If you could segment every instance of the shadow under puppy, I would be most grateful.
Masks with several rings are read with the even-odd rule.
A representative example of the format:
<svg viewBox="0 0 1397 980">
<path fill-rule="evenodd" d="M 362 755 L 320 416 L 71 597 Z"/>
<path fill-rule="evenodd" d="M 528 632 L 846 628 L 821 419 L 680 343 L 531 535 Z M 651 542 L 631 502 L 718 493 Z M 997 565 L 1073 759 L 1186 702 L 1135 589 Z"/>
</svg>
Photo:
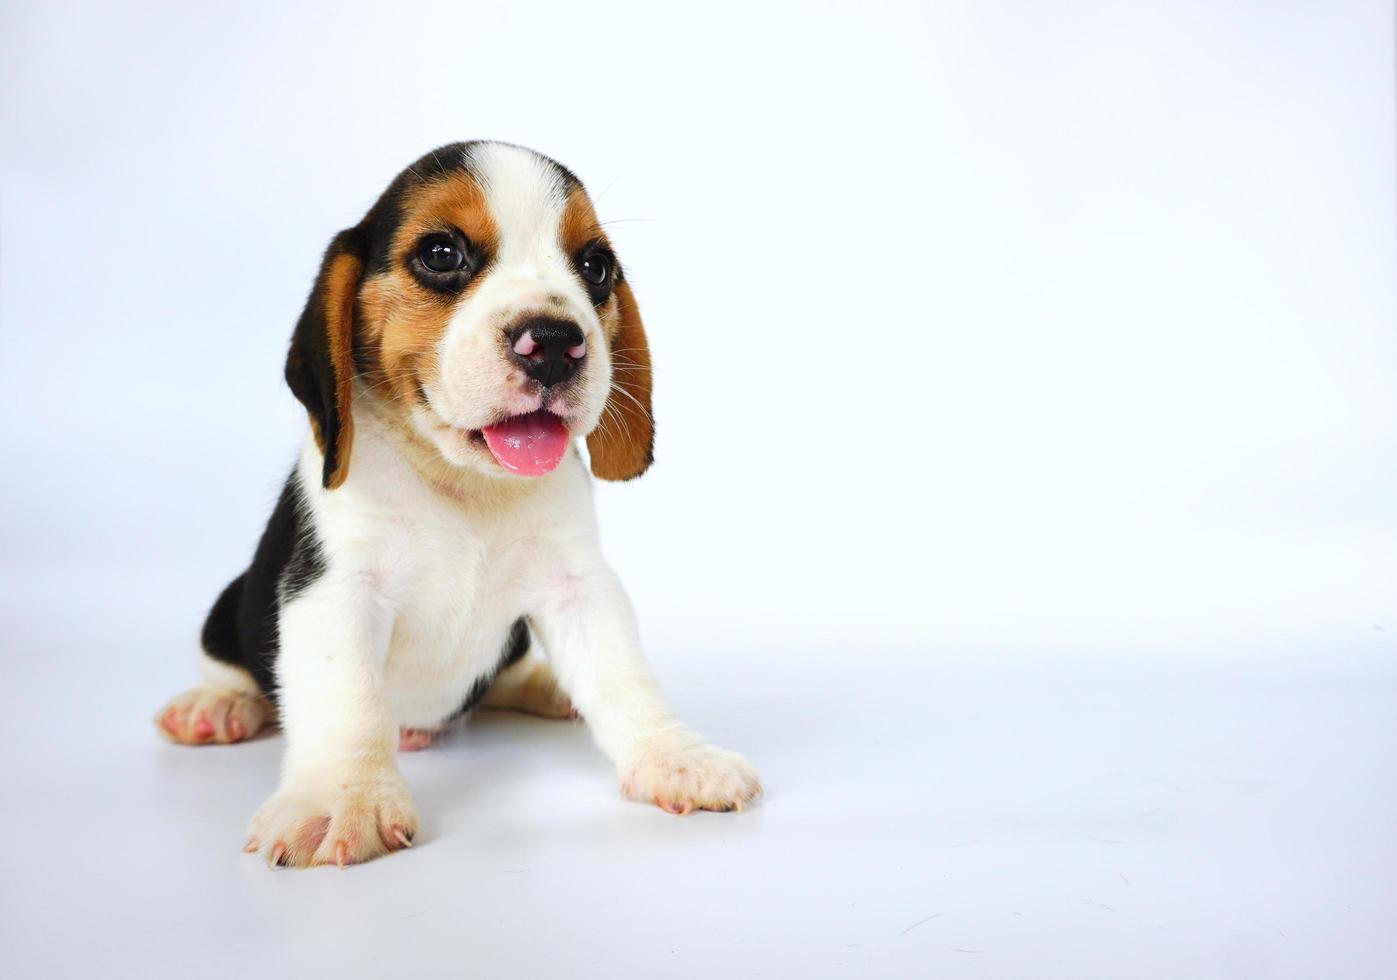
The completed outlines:
<svg viewBox="0 0 1397 980">
<path fill-rule="evenodd" d="M 631 603 L 599 550 L 589 475 L 572 439 L 586 436 L 593 475 L 614 481 L 638 477 L 652 461 L 651 370 L 645 333 L 634 298 L 580 181 L 558 163 L 524 148 L 490 141 L 441 147 L 402 171 L 359 224 L 334 237 L 292 339 L 285 378 L 309 415 L 310 433 L 248 569 L 217 598 L 203 631 L 203 684 L 171 701 L 156 719 L 166 737 L 192 745 L 249 739 L 276 714 L 287 739 L 280 787 L 253 817 L 247 849 L 288 866 L 361 862 L 411 844 L 419 819 L 396 762 L 397 750 L 424 747 L 439 727 L 480 703 L 566 718 L 578 710 L 617 769 L 623 795 L 675 812 L 739 809 L 761 791 L 749 762 L 708 744 L 675 718 L 644 661 Z M 546 652 L 546 660 L 530 652 L 530 626 Z"/>
</svg>

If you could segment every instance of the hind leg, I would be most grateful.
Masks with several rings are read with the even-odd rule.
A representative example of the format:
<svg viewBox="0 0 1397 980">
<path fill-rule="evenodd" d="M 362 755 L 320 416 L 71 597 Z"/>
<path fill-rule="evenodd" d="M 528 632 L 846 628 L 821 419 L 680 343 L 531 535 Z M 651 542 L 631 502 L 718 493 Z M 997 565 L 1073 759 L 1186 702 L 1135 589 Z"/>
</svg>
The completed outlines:
<svg viewBox="0 0 1397 980">
<path fill-rule="evenodd" d="M 249 739 L 274 719 L 274 709 L 263 696 L 251 675 L 240 669 L 202 655 L 204 677 L 201 684 L 173 698 L 156 716 L 155 723 L 162 735 L 174 742 L 193 745 L 233 743 Z"/>
<path fill-rule="evenodd" d="M 481 707 L 517 711 L 549 718 L 570 719 L 579 717 L 569 698 L 562 690 L 549 664 L 541 658 L 531 654 L 523 657 L 498 674 L 479 703 Z"/>
</svg>

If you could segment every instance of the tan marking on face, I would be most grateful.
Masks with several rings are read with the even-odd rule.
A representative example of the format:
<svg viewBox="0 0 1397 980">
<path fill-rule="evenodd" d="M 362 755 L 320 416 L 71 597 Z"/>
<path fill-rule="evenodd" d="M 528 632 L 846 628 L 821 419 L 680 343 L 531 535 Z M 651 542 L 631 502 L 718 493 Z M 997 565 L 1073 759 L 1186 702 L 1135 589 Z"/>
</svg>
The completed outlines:
<svg viewBox="0 0 1397 980">
<path fill-rule="evenodd" d="M 470 280 L 462 292 L 452 295 L 434 292 L 419 283 L 406 266 L 407 257 L 424 235 L 456 228 L 488 256 L 496 251 L 499 234 L 482 189 L 470 175 L 458 171 L 405 193 L 401 202 L 403 216 L 392 243 L 389 269 L 368 279 L 361 292 L 362 336 L 369 368 L 363 374 L 372 392 L 407 409 L 418 400 L 418 387 L 435 381 L 439 373 L 436 349 L 458 304 L 487 273 L 482 271 Z"/>
<path fill-rule="evenodd" d="M 611 387 L 600 422 L 587 439 L 594 474 L 608 480 L 626 480 L 642 473 L 651 463 L 653 443 L 653 424 L 651 404 L 651 369 L 648 345 L 637 305 L 628 283 L 618 282 L 598 312 L 607 341 L 611 364 Z M 560 243 L 569 257 L 594 240 L 609 245 L 586 193 L 575 187 L 569 192 L 560 226 Z"/>
<path fill-rule="evenodd" d="M 569 192 L 563 211 L 559 231 L 559 239 L 563 252 L 570 260 L 589 242 L 598 242 L 610 248 L 610 244 L 602 229 L 592 204 L 586 193 L 579 187 L 573 187 Z M 613 337 L 618 325 L 617 309 L 618 303 L 615 289 L 612 294 L 597 311 L 608 339 Z"/>
<path fill-rule="evenodd" d="M 602 231 L 593 207 L 586 193 L 579 187 L 573 187 L 569 192 L 564 207 L 560 227 L 560 241 L 565 254 L 571 256 L 591 241 L 598 240 L 605 242 L 605 236 Z"/>
</svg>

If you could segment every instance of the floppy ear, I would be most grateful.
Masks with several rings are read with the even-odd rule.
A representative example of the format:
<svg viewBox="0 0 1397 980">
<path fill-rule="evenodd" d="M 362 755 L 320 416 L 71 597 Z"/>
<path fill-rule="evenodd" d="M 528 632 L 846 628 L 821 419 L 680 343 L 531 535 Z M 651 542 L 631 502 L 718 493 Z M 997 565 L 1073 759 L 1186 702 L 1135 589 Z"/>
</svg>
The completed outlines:
<svg viewBox="0 0 1397 980">
<path fill-rule="evenodd" d="M 364 263 L 356 247 L 353 230 L 339 233 L 327 249 L 313 289 L 293 333 L 285 370 L 286 382 L 308 413 L 314 436 L 324 455 L 323 484 L 327 490 L 341 486 L 347 475 L 353 432 L 351 401 L 353 310 Z"/>
<path fill-rule="evenodd" d="M 608 480 L 628 480 L 643 474 L 653 462 L 654 425 L 651 404 L 651 360 L 643 324 L 635 300 L 628 283 L 622 281 L 615 286 L 619 310 L 619 325 L 609 341 L 611 351 L 613 388 L 609 395 L 601 424 L 586 438 L 594 476 Z"/>
</svg>

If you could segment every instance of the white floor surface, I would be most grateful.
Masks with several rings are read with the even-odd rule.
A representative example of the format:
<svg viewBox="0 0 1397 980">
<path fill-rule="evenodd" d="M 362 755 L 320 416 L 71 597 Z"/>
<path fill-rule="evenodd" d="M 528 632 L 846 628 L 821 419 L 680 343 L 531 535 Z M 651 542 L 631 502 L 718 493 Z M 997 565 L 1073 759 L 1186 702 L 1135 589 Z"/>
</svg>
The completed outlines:
<svg viewBox="0 0 1397 980">
<path fill-rule="evenodd" d="M 916 650 L 813 649 L 768 671 L 761 643 L 710 648 L 683 637 L 650 637 L 664 685 L 693 726 L 756 761 L 769 793 L 752 812 L 679 818 L 619 799 L 610 769 L 578 725 L 486 713 L 438 746 L 402 761 L 424 821 L 414 850 L 350 870 L 273 871 L 238 850 L 248 816 L 275 784 L 280 738 L 235 747 L 179 748 L 158 739 L 148 718 L 190 675 L 186 611 L 161 618 L 179 587 L 110 592 L 76 615 L 40 588 L 12 582 L 4 615 L 4 807 L 0 807 L 0 948 L 6 977 L 540 976 L 791 977 L 1389 977 L 1397 975 L 1397 682 L 1390 631 L 1365 623 L 1348 635 L 1236 649 L 1082 651 L 942 646 Z"/>
</svg>

